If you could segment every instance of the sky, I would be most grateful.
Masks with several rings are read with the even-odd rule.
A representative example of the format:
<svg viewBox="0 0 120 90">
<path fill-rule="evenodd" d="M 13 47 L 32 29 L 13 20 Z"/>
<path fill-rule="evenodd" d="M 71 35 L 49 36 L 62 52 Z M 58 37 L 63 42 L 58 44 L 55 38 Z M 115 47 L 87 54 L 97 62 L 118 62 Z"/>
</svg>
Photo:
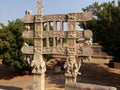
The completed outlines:
<svg viewBox="0 0 120 90">
<path fill-rule="evenodd" d="M 37 11 L 36 10 L 36 1 L 38 0 L 1 0 L 0 5 L 0 22 L 5 23 L 3 24 L 7 24 L 8 20 L 11 20 L 9 21 L 15 20 L 15 19 L 24 17 L 26 9 L 27 10 L 32 10 L 33 14 L 34 15 L 35 15 Z M 52 14 L 66 14 L 72 12 L 82 12 L 82 8 L 84 8 L 89 5 L 94 4 L 92 3 L 97 2 L 101 3 L 105 2 L 114 1 L 112 0 L 44 0 L 44 4 L 43 15 Z M 118 0 L 115 0 L 116 1 Z"/>
</svg>

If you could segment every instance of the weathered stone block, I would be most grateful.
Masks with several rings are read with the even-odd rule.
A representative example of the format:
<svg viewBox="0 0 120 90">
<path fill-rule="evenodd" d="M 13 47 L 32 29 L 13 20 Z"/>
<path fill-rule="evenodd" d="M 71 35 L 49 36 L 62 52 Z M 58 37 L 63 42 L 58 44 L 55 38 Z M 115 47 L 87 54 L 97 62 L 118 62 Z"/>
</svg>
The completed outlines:
<svg viewBox="0 0 120 90">
<path fill-rule="evenodd" d="M 93 84 L 79 83 L 67 83 L 65 86 L 65 90 L 118 90 L 114 87 L 108 86 L 105 86 Z"/>
</svg>

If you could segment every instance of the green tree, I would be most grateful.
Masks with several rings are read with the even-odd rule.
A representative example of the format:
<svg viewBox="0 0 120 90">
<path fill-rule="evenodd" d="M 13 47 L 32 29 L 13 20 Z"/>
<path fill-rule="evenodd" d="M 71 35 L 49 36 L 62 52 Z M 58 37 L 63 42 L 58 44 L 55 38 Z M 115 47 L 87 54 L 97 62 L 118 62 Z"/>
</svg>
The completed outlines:
<svg viewBox="0 0 120 90">
<path fill-rule="evenodd" d="M 23 55 L 21 51 L 21 47 L 23 46 L 24 40 L 22 37 L 22 33 L 24 29 L 24 25 L 21 20 L 17 19 L 16 20 L 11 22 L 9 21 L 8 20 L 8 24 L 6 27 L 5 25 L 1 23 L 0 26 L 1 24 L 0 37 L 0 56 L 3 60 L 3 64 L 5 64 L 7 66 L 12 68 L 17 71 L 22 71 L 26 70 L 28 65 L 26 61 L 24 59 Z"/>
<path fill-rule="evenodd" d="M 90 5 L 82 10 L 85 11 L 90 11 L 93 15 L 93 20 L 90 22 L 84 23 L 80 23 L 80 26 L 84 28 L 85 29 L 91 29 L 93 32 L 93 38 L 94 42 L 98 42 L 99 44 L 103 46 L 103 50 L 109 54 L 109 55 L 114 56 L 114 61 L 120 62 L 120 39 L 119 41 L 120 37 L 120 4 L 116 4 L 115 1 L 111 1 L 113 2 L 107 2 L 100 4 L 96 2 L 92 5 Z"/>
</svg>

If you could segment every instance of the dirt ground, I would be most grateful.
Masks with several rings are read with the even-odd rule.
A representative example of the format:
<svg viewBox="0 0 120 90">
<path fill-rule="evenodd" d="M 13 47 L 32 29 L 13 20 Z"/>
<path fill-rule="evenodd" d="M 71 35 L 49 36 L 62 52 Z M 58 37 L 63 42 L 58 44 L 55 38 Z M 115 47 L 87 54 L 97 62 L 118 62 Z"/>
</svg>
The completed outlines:
<svg viewBox="0 0 120 90">
<path fill-rule="evenodd" d="M 86 83 L 96 84 L 100 85 L 104 85 L 117 87 L 118 90 L 120 90 L 120 69 L 117 69 L 109 68 L 107 65 L 109 61 L 108 59 L 92 59 L 91 61 L 87 61 L 87 60 L 83 62 L 83 63 L 80 70 L 82 74 L 83 75 L 78 76 L 77 82 Z M 31 84 L 32 86 L 33 76 L 31 75 L 17 76 L 16 77 L 14 72 L 9 69 L 11 68 L 6 68 L 4 65 L 0 64 L 0 90 L 26 90 L 26 88 L 28 88 Z M 46 90 L 64 90 L 64 82 L 65 80 L 64 73 L 57 74 L 51 71 L 47 71 L 46 76 L 46 83 L 45 88 L 46 86 Z"/>
</svg>

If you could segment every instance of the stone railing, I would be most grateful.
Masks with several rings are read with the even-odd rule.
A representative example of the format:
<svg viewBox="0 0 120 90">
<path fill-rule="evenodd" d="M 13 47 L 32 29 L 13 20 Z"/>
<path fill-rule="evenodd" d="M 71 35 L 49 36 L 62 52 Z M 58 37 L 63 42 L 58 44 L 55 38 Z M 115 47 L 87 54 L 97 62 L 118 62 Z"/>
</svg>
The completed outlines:
<svg viewBox="0 0 120 90">
<path fill-rule="evenodd" d="M 93 84 L 79 83 L 67 83 L 65 86 L 65 90 L 118 90 L 114 87 L 108 86 L 97 85 Z"/>
</svg>

